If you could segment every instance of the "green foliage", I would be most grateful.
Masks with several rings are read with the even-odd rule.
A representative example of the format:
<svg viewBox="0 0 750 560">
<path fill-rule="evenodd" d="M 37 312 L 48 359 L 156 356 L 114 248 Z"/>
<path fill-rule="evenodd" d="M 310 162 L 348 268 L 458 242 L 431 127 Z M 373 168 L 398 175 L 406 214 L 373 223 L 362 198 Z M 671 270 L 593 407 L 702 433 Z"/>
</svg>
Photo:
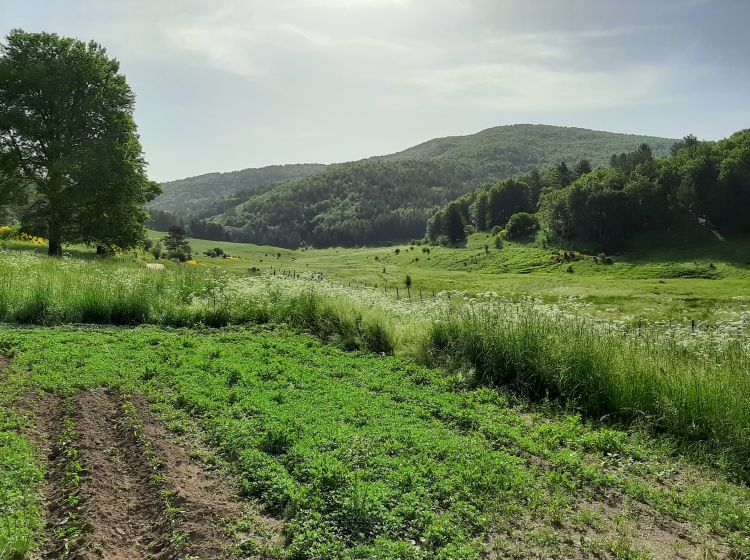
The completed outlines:
<svg viewBox="0 0 750 560">
<path fill-rule="evenodd" d="M 521 239 L 528 238 L 535 234 L 539 227 L 539 221 L 536 216 L 525 212 L 519 212 L 512 215 L 509 220 L 506 227 L 508 239 Z"/>
<path fill-rule="evenodd" d="M 270 166 L 223 173 L 211 173 L 169 182 L 161 184 L 163 192 L 150 203 L 149 209 L 175 215 L 200 219 L 222 213 L 230 208 L 261 194 L 285 182 L 294 181 L 325 170 L 327 166 L 320 164 L 292 164 Z M 166 224 L 165 230 L 176 222 Z"/>
<path fill-rule="evenodd" d="M 163 249 L 163 244 L 161 240 L 160 240 L 155 243 L 152 246 L 149 251 L 156 260 L 158 260 L 161 258 Z"/>
<path fill-rule="evenodd" d="M 148 217 L 144 205 L 158 194 L 160 188 L 147 180 L 142 152 L 133 118 L 134 96 L 119 69 L 119 62 L 108 57 L 104 48 L 93 42 L 87 43 L 46 33 L 28 33 L 16 29 L 7 36 L 0 55 L 0 152 L 3 156 L 2 169 L 12 169 L 22 180 L 15 182 L 15 187 L 24 191 L 28 205 L 22 214 L 24 230 L 49 239 L 49 254 L 61 255 L 63 242 L 80 242 L 101 246 L 107 249 L 135 247 L 143 243 L 145 235 L 143 226 Z"/>
<path fill-rule="evenodd" d="M 639 510 L 660 519 L 677 519 L 687 531 L 704 531 L 740 558 L 749 521 L 750 493 L 707 468 L 676 492 L 674 484 L 690 473 L 668 444 L 608 426 L 590 425 L 577 416 L 520 402 L 517 411 L 501 391 L 463 385 L 445 371 L 430 370 L 400 358 L 387 358 L 340 352 L 311 338 L 265 328 L 250 329 L 70 328 L 0 329 L 0 347 L 16 353 L 12 381 L 0 387 L 0 394 L 21 393 L 31 388 L 67 395 L 99 386 L 143 393 L 171 418 L 179 418 L 204 440 L 210 442 L 241 479 L 244 491 L 284 520 L 288 544 L 283 557 L 300 559 L 467 560 L 485 556 L 484 543 L 496 538 L 502 546 L 508 526 L 513 528 L 513 546 L 535 543 L 533 527 L 549 525 L 588 504 L 590 494 L 602 492 L 638 502 Z M 550 557 L 570 557 L 578 550 L 562 539 Z M 30 495 L 41 479 L 17 480 L 16 488 Z M 601 537 L 618 535 L 626 518 L 617 517 L 617 528 L 605 528 Z M 534 548 L 526 557 L 540 556 L 542 549 Z M 10 509 L 2 508 L 0 518 L 5 522 Z M 17 461 L 24 457 L 9 449 Z"/>
<path fill-rule="evenodd" d="M 167 258 L 184 262 L 191 259 L 192 251 L 185 229 L 180 226 L 171 226 L 167 235 L 162 241 L 165 250 Z"/>
<path fill-rule="evenodd" d="M 289 172 L 299 173 L 298 179 L 275 185 L 269 179 L 259 180 L 243 193 L 236 184 L 265 174 L 264 170 L 248 170 L 234 174 L 213 174 L 165 184 L 165 195 L 153 203 L 154 208 L 179 214 L 189 226 L 194 236 L 209 239 L 259 243 L 295 248 L 302 242 L 319 247 L 369 245 L 422 237 L 427 220 L 436 208 L 442 206 L 481 183 L 526 173 L 564 159 L 575 160 L 585 157 L 603 165 L 611 152 L 634 148 L 647 140 L 661 154 L 666 153 L 671 141 L 660 139 L 548 126 L 517 125 L 492 129 L 470 136 L 435 140 L 397 154 L 324 168 L 290 167 Z M 531 209 L 524 207 L 511 211 L 497 223 L 504 224 L 514 211 L 533 211 L 541 189 L 541 177 L 533 173 L 528 185 Z M 484 230 L 484 200 L 479 200 L 478 225 L 468 206 L 461 208 L 464 225 L 470 222 Z M 461 234 L 451 235 L 438 223 L 427 236 L 432 242 L 444 231 L 454 242 L 464 238 Z M 159 222 L 162 230 L 176 222 L 174 217 L 162 216 Z M 267 173 L 277 181 L 287 168 L 269 169 Z M 207 195 L 221 198 L 213 204 L 204 200 Z"/>
<path fill-rule="evenodd" d="M 36 490 L 43 480 L 43 468 L 35 461 L 33 445 L 20 434 L 21 425 L 19 417 L 0 404 L 0 504 L 0 558 L 11 560 L 19 560 L 27 557 L 30 551 L 35 548 L 35 538 L 42 526 Z"/>
<path fill-rule="evenodd" d="M 735 234 L 750 231 L 750 132 L 743 131 L 717 143 L 700 143 L 691 136 L 676 144 L 671 156 L 657 160 L 651 147 L 644 142 L 635 151 L 616 154 L 610 158 L 610 166 L 593 170 L 588 160 L 582 160 L 572 169 L 564 162 L 537 173 L 482 186 L 434 213 L 428 223 L 427 236 L 432 241 L 445 232 L 448 208 L 454 206 L 462 216 L 470 218 L 472 225 L 484 230 L 503 225 L 512 214 L 519 212 L 534 213 L 538 209 L 539 218 L 545 230 L 565 242 L 572 242 L 608 250 L 621 250 L 629 239 L 641 233 L 675 229 L 686 233 L 696 224 L 724 234 Z"/>
<path fill-rule="evenodd" d="M 482 382 L 497 386 L 513 386 L 522 393 L 536 397 L 564 399 L 591 416 L 616 415 L 625 420 L 643 419 L 681 439 L 686 446 L 703 446 L 709 453 L 730 455 L 736 469 L 744 477 L 749 477 L 750 449 L 746 435 L 750 420 L 750 409 L 746 402 L 750 389 L 748 378 L 736 375 L 750 366 L 749 356 L 733 345 L 709 362 L 690 355 L 676 343 L 664 341 L 657 346 L 589 325 L 585 321 L 549 318 L 526 308 L 519 322 L 494 313 L 454 313 L 431 325 L 424 352 L 438 363 L 460 368 L 472 368 Z"/>
</svg>

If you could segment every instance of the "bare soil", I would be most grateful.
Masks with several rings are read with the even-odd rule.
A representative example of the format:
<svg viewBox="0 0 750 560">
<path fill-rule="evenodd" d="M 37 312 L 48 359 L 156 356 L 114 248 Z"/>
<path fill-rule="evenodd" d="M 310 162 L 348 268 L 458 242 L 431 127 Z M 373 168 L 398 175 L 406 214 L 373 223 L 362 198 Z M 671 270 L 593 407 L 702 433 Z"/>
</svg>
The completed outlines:
<svg viewBox="0 0 750 560">
<path fill-rule="evenodd" d="M 132 400 L 141 418 L 145 437 L 153 444 L 153 451 L 164 463 L 164 470 L 170 490 L 174 493 L 173 505 L 185 511 L 180 516 L 180 529 L 189 533 L 189 543 L 188 548 L 191 555 L 203 559 L 222 559 L 231 557 L 229 552 L 233 544 L 232 540 L 222 528 L 243 516 L 243 505 L 237 498 L 237 493 L 231 481 L 214 476 L 192 458 L 187 448 L 174 442 L 167 430 L 151 411 L 146 400 L 137 394 Z"/>
<path fill-rule="evenodd" d="M 133 398 L 145 439 L 151 442 L 150 454 L 145 448 L 143 439 L 136 436 L 132 420 L 125 413 L 123 397 L 117 391 L 96 388 L 75 395 L 72 415 L 77 435 L 75 446 L 82 469 L 80 487 L 81 505 L 74 508 L 65 502 L 70 492 L 63 482 L 71 460 L 61 454 L 57 444 L 65 427 L 66 409 L 62 398 L 46 393 L 29 393 L 18 405 L 19 410 L 33 417 L 27 437 L 35 444 L 47 465 L 46 479 L 42 489 L 47 529 L 39 558 L 60 557 L 67 545 L 57 534 L 74 513 L 80 514 L 82 536 L 77 542 L 68 543 L 69 557 L 83 560 L 104 559 L 113 560 L 198 558 L 206 560 L 232 559 L 233 536 L 225 529 L 246 514 L 246 504 L 238 498 L 235 485 L 230 481 L 214 475 L 191 457 L 190 450 L 176 442 L 152 412 L 144 398 L 139 396 Z M 257 522 L 272 525 L 273 520 L 256 518 Z M 168 516 L 166 494 L 173 509 Z M 150 459 L 155 455 L 159 460 L 157 466 Z M 281 534 L 281 525 L 271 532 Z"/>
<path fill-rule="evenodd" d="M 64 550 L 65 544 L 55 537 L 58 530 L 74 512 L 65 502 L 68 494 L 64 484 L 66 462 L 57 443 L 63 433 L 65 416 L 62 399 L 54 395 L 34 392 L 25 396 L 19 407 L 23 413 L 31 414 L 34 419 L 25 435 L 39 451 L 41 461 L 46 464 L 45 480 L 41 489 L 43 498 L 42 510 L 45 521 L 44 544 L 40 552 L 42 558 L 59 557 Z"/>
</svg>

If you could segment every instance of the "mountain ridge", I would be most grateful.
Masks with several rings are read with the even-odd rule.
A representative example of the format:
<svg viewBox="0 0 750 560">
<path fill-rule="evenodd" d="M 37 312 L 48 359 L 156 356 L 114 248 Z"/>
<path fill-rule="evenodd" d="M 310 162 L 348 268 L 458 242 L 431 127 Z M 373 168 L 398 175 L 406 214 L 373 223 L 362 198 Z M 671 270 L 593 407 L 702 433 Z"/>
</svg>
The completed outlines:
<svg viewBox="0 0 750 560">
<path fill-rule="evenodd" d="M 475 134 L 436 138 L 391 154 L 331 165 L 313 164 L 274 166 L 265 183 L 259 178 L 267 167 L 223 174 L 208 174 L 165 184 L 165 193 L 151 205 L 156 210 L 166 210 L 163 201 L 171 196 L 180 200 L 175 207 L 189 210 L 179 216 L 187 221 L 199 219 L 209 221 L 214 235 L 229 240 L 294 247 L 302 243 L 319 246 L 381 243 L 423 236 L 427 215 L 434 209 L 486 182 L 516 176 L 566 161 L 588 160 L 595 166 L 605 165 L 612 154 L 630 151 L 647 142 L 656 156 L 666 155 L 675 139 L 549 125 L 517 124 L 487 128 Z M 244 174 L 254 176 L 251 188 L 244 187 L 239 180 L 228 186 L 226 179 L 237 179 Z M 190 191 L 197 194 L 195 201 L 182 200 Z M 291 180 L 281 180 L 283 168 Z"/>
</svg>

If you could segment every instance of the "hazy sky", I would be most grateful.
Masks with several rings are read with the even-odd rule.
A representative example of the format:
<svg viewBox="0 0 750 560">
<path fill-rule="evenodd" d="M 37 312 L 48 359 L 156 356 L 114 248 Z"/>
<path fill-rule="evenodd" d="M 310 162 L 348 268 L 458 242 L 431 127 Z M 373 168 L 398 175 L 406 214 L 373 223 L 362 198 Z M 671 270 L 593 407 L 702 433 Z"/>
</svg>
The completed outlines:
<svg viewBox="0 0 750 560">
<path fill-rule="evenodd" d="M 397 151 L 433 137 L 469 133 L 497 125 L 530 122 L 676 137 L 692 132 L 702 138 L 718 139 L 750 125 L 750 2 L 743 0 L 569 0 L 79 0 L 0 0 L 0 34 L 18 26 L 28 31 L 42 30 L 101 42 L 119 61 L 137 97 L 136 116 L 152 178 L 159 180 L 280 163 L 344 161 Z"/>
</svg>

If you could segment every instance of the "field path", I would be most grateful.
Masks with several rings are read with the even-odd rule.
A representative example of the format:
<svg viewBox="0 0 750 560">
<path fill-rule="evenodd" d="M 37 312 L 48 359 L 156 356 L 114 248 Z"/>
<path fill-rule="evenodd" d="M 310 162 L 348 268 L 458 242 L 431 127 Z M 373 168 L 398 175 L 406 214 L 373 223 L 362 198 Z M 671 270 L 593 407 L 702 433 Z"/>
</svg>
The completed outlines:
<svg viewBox="0 0 750 560">
<path fill-rule="evenodd" d="M 153 473 L 146 462 L 141 446 L 135 437 L 123 410 L 121 398 L 115 393 L 98 389 L 80 393 L 76 398 L 76 425 L 81 464 L 84 470 L 81 484 L 82 512 L 85 523 L 83 543 L 79 551 L 79 557 L 84 559 L 105 558 L 112 560 L 121 560 L 151 557 L 169 546 L 169 532 L 163 520 L 164 501 L 151 477 Z"/>
</svg>

